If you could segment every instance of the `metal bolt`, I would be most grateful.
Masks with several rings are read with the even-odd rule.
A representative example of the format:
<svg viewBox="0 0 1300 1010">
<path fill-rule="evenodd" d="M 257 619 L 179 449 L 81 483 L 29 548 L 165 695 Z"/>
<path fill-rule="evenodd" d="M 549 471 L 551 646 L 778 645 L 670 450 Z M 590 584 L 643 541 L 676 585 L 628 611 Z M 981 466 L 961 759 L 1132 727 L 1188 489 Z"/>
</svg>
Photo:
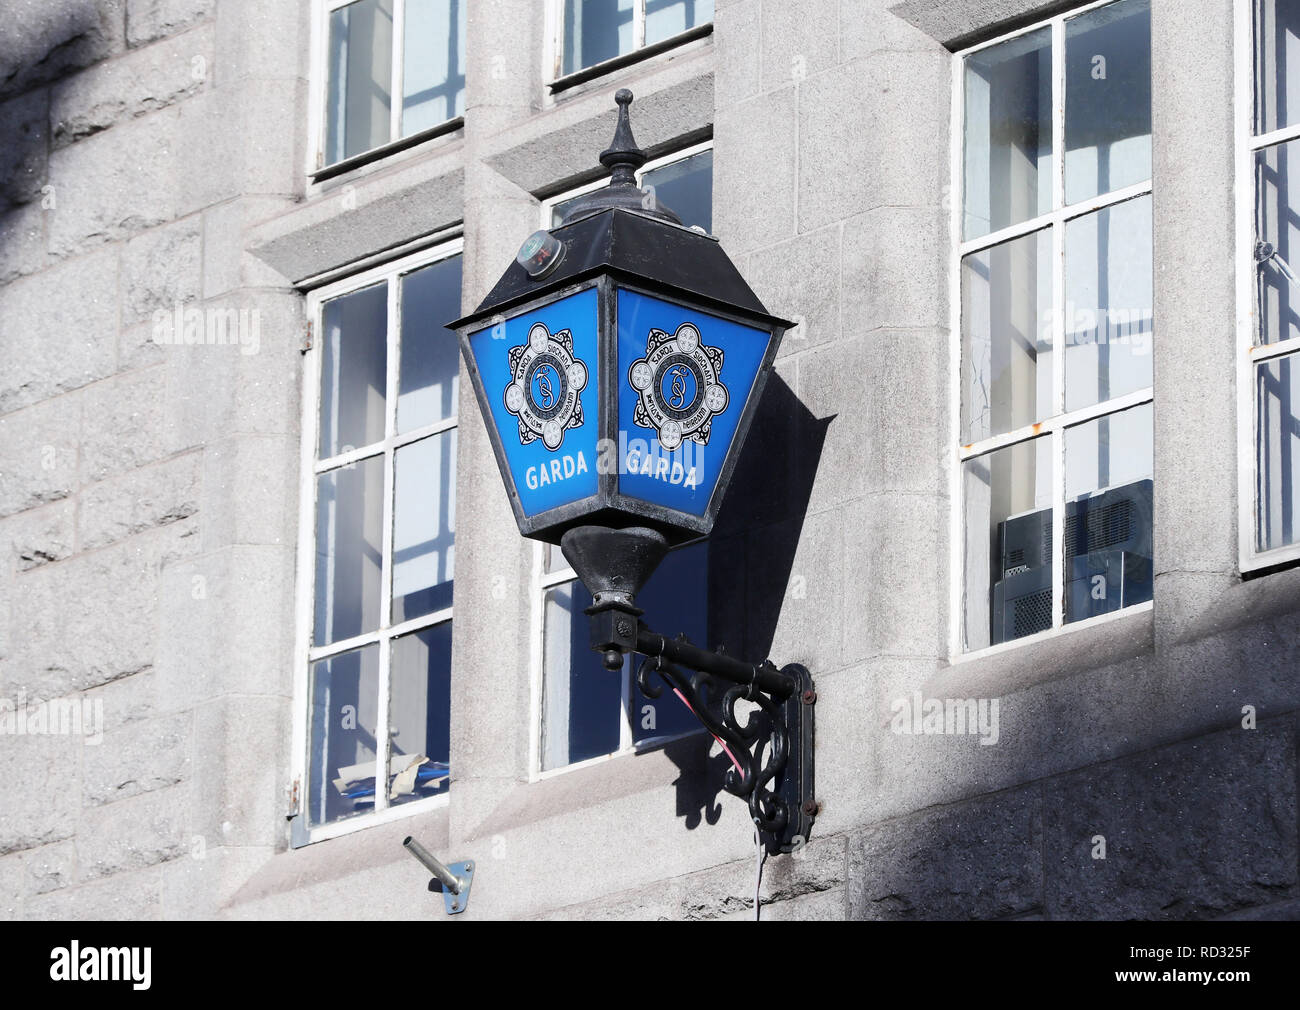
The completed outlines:
<svg viewBox="0 0 1300 1010">
<path fill-rule="evenodd" d="M 813 800 L 809 800 L 804 803 L 802 808 L 804 813 L 809 816 L 812 816 L 816 814 L 818 809 L 818 804 Z"/>
<path fill-rule="evenodd" d="M 452 911 L 459 911 L 460 907 L 459 902 L 453 902 L 452 907 Z"/>
<path fill-rule="evenodd" d="M 466 862 L 465 867 L 466 871 L 473 871 L 474 867 L 472 862 Z"/>
<path fill-rule="evenodd" d="M 810 705 L 816 702 L 817 696 L 816 692 L 811 689 L 803 691 L 802 699 L 803 703 Z"/>
</svg>

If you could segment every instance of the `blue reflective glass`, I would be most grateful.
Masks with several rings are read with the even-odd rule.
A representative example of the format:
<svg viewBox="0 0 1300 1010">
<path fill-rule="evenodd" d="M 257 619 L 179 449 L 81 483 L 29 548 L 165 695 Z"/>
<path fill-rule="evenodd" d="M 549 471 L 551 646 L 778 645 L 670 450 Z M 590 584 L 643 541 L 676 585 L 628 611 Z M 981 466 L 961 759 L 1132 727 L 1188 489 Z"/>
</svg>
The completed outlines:
<svg viewBox="0 0 1300 1010">
<path fill-rule="evenodd" d="M 531 516 L 597 493 L 596 436 L 598 426 L 597 293 L 592 287 L 473 333 L 469 340 L 524 514 Z"/>
<path fill-rule="evenodd" d="M 634 19 L 633 0 L 564 0 L 564 40 L 563 73 L 568 74 L 632 51 L 634 44 L 633 33 Z"/>
<path fill-rule="evenodd" d="M 684 633 L 693 644 L 712 649 L 714 643 L 709 638 L 708 589 L 708 544 L 701 542 L 672 552 L 662 563 L 637 599 L 637 605 L 646 611 L 646 620 L 653 629 L 671 637 Z M 634 686 L 632 720 L 633 740 L 639 743 L 700 730 L 702 726 L 685 703 L 655 674 L 651 674 L 650 683 L 663 689 L 658 700 L 647 697 Z M 642 660 L 638 655 L 624 667 L 630 675 L 635 675 Z"/>
<path fill-rule="evenodd" d="M 618 428 L 620 493 L 696 515 L 704 515 L 770 341 L 771 333 L 705 313 L 696 308 L 621 289 L 617 293 L 619 364 Z"/>
<path fill-rule="evenodd" d="M 580 581 L 574 581 L 547 592 L 545 603 L 545 630 L 541 741 L 541 767 L 546 770 L 618 751 L 620 744 L 624 674 L 604 669 L 600 656 L 590 649 L 586 608 L 592 605 L 592 598 Z"/>
</svg>

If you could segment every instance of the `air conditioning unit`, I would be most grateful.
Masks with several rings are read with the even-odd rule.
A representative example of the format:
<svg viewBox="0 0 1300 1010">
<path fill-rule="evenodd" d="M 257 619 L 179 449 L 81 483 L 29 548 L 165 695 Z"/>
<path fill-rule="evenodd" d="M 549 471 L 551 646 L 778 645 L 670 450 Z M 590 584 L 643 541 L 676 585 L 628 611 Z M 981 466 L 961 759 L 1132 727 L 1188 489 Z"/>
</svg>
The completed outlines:
<svg viewBox="0 0 1300 1010">
<path fill-rule="evenodd" d="M 996 644 L 1035 633 L 1052 627 L 1052 514 L 1050 508 L 1010 517 L 998 525 L 998 553 L 1001 578 L 993 585 L 992 643 Z"/>
<path fill-rule="evenodd" d="M 1152 560 L 1152 481 L 1148 479 L 1091 493 L 1067 503 L 1064 525 L 1066 580 L 1064 595 L 1066 623 L 1072 623 L 1152 599 L 1153 583 Z M 1052 627 L 1052 532 L 1050 508 L 1011 517 L 998 525 L 998 554 L 1001 576 L 992 587 L 991 641 L 996 645 Z"/>
<path fill-rule="evenodd" d="M 1067 577 L 1065 592 L 1066 622 L 1075 622 L 1151 600 L 1153 587 L 1152 499 L 1153 483 L 1149 479 L 1118 487 L 1096 492 L 1067 503 L 1064 534 Z"/>
</svg>

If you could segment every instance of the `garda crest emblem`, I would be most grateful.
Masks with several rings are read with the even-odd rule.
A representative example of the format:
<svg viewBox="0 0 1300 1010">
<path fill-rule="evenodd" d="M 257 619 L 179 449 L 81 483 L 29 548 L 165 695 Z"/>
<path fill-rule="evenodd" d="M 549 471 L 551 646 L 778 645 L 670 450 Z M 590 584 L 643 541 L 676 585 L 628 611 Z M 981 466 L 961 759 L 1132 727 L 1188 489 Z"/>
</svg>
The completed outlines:
<svg viewBox="0 0 1300 1010">
<path fill-rule="evenodd" d="M 588 377 L 586 366 L 574 357 L 572 332 L 567 328 L 551 335 L 544 323 L 538 322 L 531 327 L 527 343 L 508 351 L 512 381 L 505 387 L 504 398 L 507 410 L 517 417 L 519 438 L 522 445 L 527 445 L 541 438 L 546 448 L 553 451 L 560 448 L 566 429 L 581 427 L 584 421 L 579 395 L 587 383 Z"/>
<path fill-rule="evenodd" d="M 720 379 L 724 354 L 720 348 L 703 346 L 697 326 L 684 322 L 673 335 L 656 328 L 649 332 L 645 357 L 632 362 L 627 379 L 639 395 L 633 417 L 634 424 L 657 430 L 660 445 L 672 452 L 688 439 L 707 446 L 714 416 L 726 410 L 730 395 Z"/>
</svg>

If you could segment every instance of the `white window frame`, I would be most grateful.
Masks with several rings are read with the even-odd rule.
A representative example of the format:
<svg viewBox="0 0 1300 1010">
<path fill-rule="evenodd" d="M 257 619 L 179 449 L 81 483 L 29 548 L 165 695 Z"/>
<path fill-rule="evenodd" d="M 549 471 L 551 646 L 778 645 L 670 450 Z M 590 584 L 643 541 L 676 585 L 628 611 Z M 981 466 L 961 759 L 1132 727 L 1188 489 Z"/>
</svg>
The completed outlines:
<svg viewBox="0 0 1300 1010">
<path fill-rule="evenodd" d="M 327 165 L 325 161 L 326 108 L 329 85 L 329 17 L 334 11 L 354 3 L 358 0 L 312 0 L 312 29 L 309 107 L 309 138 L 306 172 L 308 178 L 352 159 L 345 158 Z M 405 41 L 404 37 L 406 0 L 393 0 L 393 47 L 390 86 L 390 116 L 388 141 L 351 157 L 382 157 L 387 148 L 403 149 L 413 143 L 413 137 L 401 137 L 402 89 L 404 74 Z M 419 133 L 434 133 L 461 117 L 453 116 Z"/>
<path fill-rule="evenodd" d="M 633 0 L 633 43 L 629 51 L 587 67 L 580 67 L 566 73 L 563 66 L 565 41 L 564 32 L 564 5 L 567 0 L 548 0 L 545 11 L 546 63 L 544 70 L 544 78 L 548 85 L 580 73 L 595 77 L 611 71 L 645 48 L 645 10 L 646 0 Z M 672 49 L 677 40 L 714 21 L 710 19 L 665 39 L 654 45 Z M 602 70 L 607 64 L 610 70 Z M 714 18 L 716 18 L 716 0 Z"/>
<path fill-rule="evenodd" d="M 548 592 L 577 579 L 577 574 L 566 562 L 558 547 L 553 549 L 562 566 L 549 573 L 545 571 L 547 546 L 537 541 L 534 545 L 530 591 L 530 663 L 531 679 L 529 780 L 537 781 L 605 762 L 611 759 L 660 748 L 667 744 L 705 732 L 703 726 L 683 733 L 652 737 L 636 743 L 629 719 L 634 692 L 632 677 L 624 677 L 621 703 L 624 716 L 620 721 L 620 742 L 617 750 L 551 769 L 542 769 L 541 736 L 545 682 L 545 600 Z M 609 178 L 605 177 L 567 190 L 540 201 L 540 227 L 546 231 L 552 228 L 552 214 L 557 205 L 608 186 Z M 642 185 L 645 173 L 684 161 L 693 156 L 713 149 L 713 140 L 709 139 L 646 162 L 636 173 L 637 186 Z"/>
<path fill-rule="evenodd" d="M 951 663 L 966 662 L 1154 609 L 1153 600 L 1068 624 L 1064 622 L 1064 591 L 1061 547 L 1064 542 L 1065 506 L 1065 429 L 1154 401 L 1153 385 L 1082 409 L 1065 412 L 1065 225 L 1069 221 L 1152 194 L 1152 179 L 1067 206 L 1065 199 L 1065 24 L 1091 11 L 1114 4 L 1119 0 L 1097 0 L 957 52 L 953 55 L 950 216 L 952 254 L 949 268 L 950 328 L 950 460 L 950 612 L 949 657 Z M 962 260 L 968 255 L 1041 230 L 1051 227 L 1053 284 L 1052 321 L 1053 413 L 1039 422 L 966 445 L 961 445 L 962 351 Z M 965 463 L 1002 448 L 1041 437 L 1050 438 L 1052 447 L 1053 627 L 1034 634 L 973 650 L 963 649 L 966 509 L 961 481 Z M 1052 78 L 1052 205 L 1048 212 L 972 240 L 964 240 L 964 67 L 968 56 L 1046 28 L 1051 28 Z"/>
<path fill-rule="evenodd" d="M 376 810 L 316 826 L 310 825 L 308 796 L 310 761 L 310 671 L 312 663 L 370 644 L 379 643 L 379 692 L 376 741 L 388 741 L 390 656 L 393 639 L 453 620 L 454 606 L 393 625 L 391 621 L 395 451 L 405 446 L 458 428 L 458 412 L 450 417 L 398 435 L 396 425 L 401 354 L 401 306 L 399 278 L 416 270 L 464 253 L 463 238 L 455 238 L 440 245 L 346 277 L 308 292 L 306 299 L 307 318 L 316 337 L 304 356 L 300 464 L 300 487 L 294 682 L 293 746 L 290 787 L 306 842 L 316 842 L 448 805 L 450 780 L 440 795 L 389 806 L 387 792 L 376 779 Z M 365 459 L 384 459 L 384 482 L 380 622 L 376 630 L 320 646 L 310 645 L 314 628 L 317 478 L 320 474 Z M 322 344 L 321 314 L 324 303 L 383 281 L 387 283 L 387 364 L 384 438 L 363 447 L 317 461 Z M 376 772 L 389 756 L 376 755 Z"/>
<path fill-rule="evenodd" d="M 1300 351 L 1300 337 L 1269 344 L 1256 345 L 1258 320 L 1256 299 L 1255 228 L 1255 158 L 1258 151 L 1300 138 L 1300 123 L 1262 135 L 1254 136 L 1254 108 L 1255 78 L 1253 24 L 1254 0 L 1235 0 L 1234 14 L 1236 194 L 1237 398 L 1239 571 L 1245 573 L 1300 560 L 1300 542 L 1271 550 L 1257 551 L 1254 541 L 1257 522 L 1256 479 L 1256 436 L 1255 369 L 1259 364 Z"/>
</svg>

